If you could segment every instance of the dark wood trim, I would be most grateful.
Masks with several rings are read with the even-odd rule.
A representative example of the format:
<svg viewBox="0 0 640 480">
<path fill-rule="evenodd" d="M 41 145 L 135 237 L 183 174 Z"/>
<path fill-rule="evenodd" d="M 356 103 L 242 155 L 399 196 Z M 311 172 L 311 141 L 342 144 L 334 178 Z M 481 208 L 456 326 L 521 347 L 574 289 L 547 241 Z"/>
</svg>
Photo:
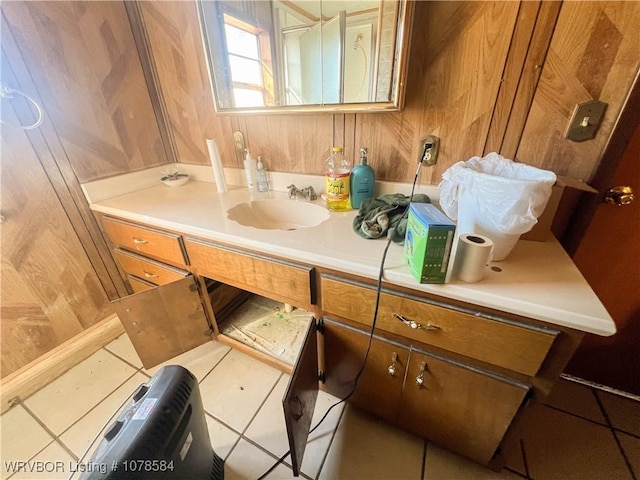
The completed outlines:
<svg viewBox="0 0 640 480">
<path fill-rule="evenodd" d="M 167 159 L 171 163 L 178 162 L 178 153 L 174 136 L 170 127 L 170 121 L 155 64 L 153 53 L 150 44 L 141 7 L 138 1 L 124 1 L 124 5 L 129 21 L 136 46 L 147 88 L 155 115 L 162 143 Z"/>
<path fill-rule="evenodd" d="M 565 231 L 559 242 L 572 257 L 577 250 L 586 232 L 598 206 L 602 203 L 605 190 L 611 187 L 610 183 L 636 128 L 640 123 L 640 69 L 639 69 L 633 84 L 610 136 L 592 179 L 589 184 L 600 192 L 600 194 L 582 193 Z"/>
</svg>

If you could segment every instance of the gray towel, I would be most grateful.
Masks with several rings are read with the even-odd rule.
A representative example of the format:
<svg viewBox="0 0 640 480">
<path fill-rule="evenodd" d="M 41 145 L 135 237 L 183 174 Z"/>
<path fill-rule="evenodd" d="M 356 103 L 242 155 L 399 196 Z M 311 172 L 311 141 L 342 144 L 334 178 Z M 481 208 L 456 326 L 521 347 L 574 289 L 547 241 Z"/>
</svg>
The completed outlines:
<svg viewBox="0 0 640 480">
<path fill-rule="evenodd" d="M 405 211 L 408 207 L 410 202 L 408 196 L 398 193 L 388 194 L 375 198 L 365 199 L 362 203 L 359 211 L 353 222 L 353 229 L 357 234 L 366 239 L 373 239 L 378 238 L 387 233 L 387 237 L 397 244 L 403 244 L 406 231 L 407 219 L 408 215 L 404 216 Z M 417 203 L 431 203 L 430 198 L 424 194 L 414 194 L 412 202 Z"/>
</svg>

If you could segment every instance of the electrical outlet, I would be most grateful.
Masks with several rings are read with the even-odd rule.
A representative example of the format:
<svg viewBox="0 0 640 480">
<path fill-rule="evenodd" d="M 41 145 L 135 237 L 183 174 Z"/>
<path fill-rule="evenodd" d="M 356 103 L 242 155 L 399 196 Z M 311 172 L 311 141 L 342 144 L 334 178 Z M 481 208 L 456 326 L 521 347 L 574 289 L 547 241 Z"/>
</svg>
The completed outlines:
<svg viewBox="0 0 640 480">
<path fill-rule="evenodd" d="M 419 163 L 425 166 L 431 166 L 436 164 L 439 150 L 439 145 L 440 141 L 439 137 L 433 135 L 429 135 L 420 140 L 420 148 Z"/>
<path fill-rule="evenodd" d="M 239 131 L 235 131 L 233 134 L 234 142 L 237 153 L 238 152 L 244 153 L 245 148 L 245 142 L 243 134 Z"/>
</svg>

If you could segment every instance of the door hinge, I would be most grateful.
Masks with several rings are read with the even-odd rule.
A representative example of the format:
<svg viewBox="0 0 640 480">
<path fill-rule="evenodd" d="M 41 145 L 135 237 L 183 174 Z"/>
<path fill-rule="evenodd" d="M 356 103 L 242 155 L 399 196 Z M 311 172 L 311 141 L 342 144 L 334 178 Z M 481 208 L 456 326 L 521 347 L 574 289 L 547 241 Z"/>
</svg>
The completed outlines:
<svg viewBox="0 0 640 480">
<path fill-rule="evenodd" d="M 325 371 L 324 373 L 324 371 L 319 371 L 318 376 L 318 380 L 323 383 L 327 382 L 326 381 Z"/>
<path fill-rule="evenodd" d="M 320 319 L 316 319 L 314 318 L 316 322 L 316 331 L 320 333 L 320 334 L 324 334 L 324 322 L 322 318 Z"/>
</svg>

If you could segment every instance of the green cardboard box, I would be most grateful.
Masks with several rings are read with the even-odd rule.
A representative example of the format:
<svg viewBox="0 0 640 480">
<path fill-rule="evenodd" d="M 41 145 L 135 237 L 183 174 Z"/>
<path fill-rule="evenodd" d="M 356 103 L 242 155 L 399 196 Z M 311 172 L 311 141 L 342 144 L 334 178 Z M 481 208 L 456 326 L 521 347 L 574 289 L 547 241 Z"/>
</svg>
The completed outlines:
<svg viewBox="0 0 640 480">
<path fill-rule="evenodd" d="M 404 254 L 409 264 L 411 272 L 420 283 L 444 283 L 455 233 L 455 225 L 448 217 L 432 204 L 420 203 L 410 203 L 404 246 Z"/>
</svg>

